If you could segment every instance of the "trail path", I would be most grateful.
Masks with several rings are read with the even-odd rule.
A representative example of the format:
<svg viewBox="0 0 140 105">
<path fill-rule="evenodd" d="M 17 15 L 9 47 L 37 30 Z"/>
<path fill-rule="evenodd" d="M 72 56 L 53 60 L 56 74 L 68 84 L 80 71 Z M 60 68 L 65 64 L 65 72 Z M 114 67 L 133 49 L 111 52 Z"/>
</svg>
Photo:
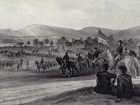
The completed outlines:
<svg viewBox="0 0 140 105">
<path fill-rule="evenodd" d="M 0 89 L 0 105 L 17 105 L 22 104 L 28 102 L 34 101 L 41 98 L 45 97 L 49 97 L 63 92 L 77 89 L 85 87 L 94 86 L 95 86 L 96 82 L 95 80 L 83 80 L 79 81 L 69 81 L 53 83 L 38 84 L 30 85 L 25 86 L 17 87 L 10 88 Z M 140 83 L 140 77 L 132 81 L 136 84 Z"/>
</svg>

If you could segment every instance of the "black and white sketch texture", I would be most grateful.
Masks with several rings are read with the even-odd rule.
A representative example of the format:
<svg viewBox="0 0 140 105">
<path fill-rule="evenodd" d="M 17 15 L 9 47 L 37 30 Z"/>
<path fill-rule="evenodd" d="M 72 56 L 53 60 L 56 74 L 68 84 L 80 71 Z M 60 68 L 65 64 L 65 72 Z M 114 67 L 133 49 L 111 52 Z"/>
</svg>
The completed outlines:
<svg viewBox="0 0 140 105">
<path fill-rule="evenodd" d="M 140 105 L 140 17 L 140 0 L 0 0 L 0 105 Z"/>
</svg>

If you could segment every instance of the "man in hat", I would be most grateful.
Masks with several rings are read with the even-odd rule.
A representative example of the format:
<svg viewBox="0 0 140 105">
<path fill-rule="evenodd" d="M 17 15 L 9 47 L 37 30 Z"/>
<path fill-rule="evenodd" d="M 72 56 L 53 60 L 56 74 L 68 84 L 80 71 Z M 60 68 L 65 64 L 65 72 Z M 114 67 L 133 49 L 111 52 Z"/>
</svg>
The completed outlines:
<svg viewBox="0 0 140 105">
<path fill-rule="evenodd" d="M 105 63 L 104 65 L 103 63 L 103 71 L 102 71 L 98 73 L 97 73 L 96 77 L 97 75 L 97 87 L 96 85 L 95 90 L 97 93 L 106 94 L 112 94 L 112 86 L 114 85 L 116 77 L 116 75 L 108 72 L 109 65 L 107 64 L 109 63 Z"/>
<path fill-rule="evenodd" d="M 43 65 L 45 63 L 43 58 L 41 58 L 40 64 Z"/>
<path fill-rule="evenodd" d="M 68 61 L 69 61 L 70 58 L 69 57 L 68 53 L 66 52 L 63 58 L 63 60 Z"/>
<path fill-rule="evenodd" d="M 69 62 L 70 56 L 69 58 L 68 52 L 66 52 L 63 58 L 64 64 L 64 66 L 67 66 L 65 67 L 69 66 Z"/>
<path fill-rule="evenodd" d="M 127 48 L 124 48 L 123 56 L 124 54 L 124 56 L 128 56 L 129 54 L 129 52 Z"/>
<path fill-rule="evenodd" d="M 120 102 L 122 98 L 123 97 L 129 99 L 131 99 L 133 97 L 134 93 L 134 88 L 132 83 L 132 79 L 130 75 L 126 74 L 127 70 L 126 66 L 124 65 L 119 66 L 121 67 L 117 67 L 120 69 L 121 73 L 118 77 L 117 80 L 117 97 L 116 102 Z"/>
</svg>

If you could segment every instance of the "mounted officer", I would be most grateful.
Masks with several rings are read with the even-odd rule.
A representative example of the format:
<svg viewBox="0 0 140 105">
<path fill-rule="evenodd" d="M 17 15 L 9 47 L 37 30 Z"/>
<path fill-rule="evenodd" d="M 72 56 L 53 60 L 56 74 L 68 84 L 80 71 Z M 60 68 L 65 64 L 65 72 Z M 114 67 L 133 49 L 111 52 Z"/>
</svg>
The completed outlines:
<svg viewBox="0 0 140 105">
<path fill-rule="evenodd" d="M 70 58 L 67 52 L 66 52 L 63 58 L 63 60 L 65 64 L 65 65 L 69 65 L 68 64 Z"/>
<path fill-rule="evenodd" d="M 41 66 L 42 65 L 45 63 L 43 57 L 40 62 Z"/>
<path fill-rule="evenodd" d="M 114 69 L 116 67 L 118 62 L 122 59 L 123 55 L 123 49 L 124 51 L 123 43 L 120 39 L 118 42 L 118 46 L 116 52 L 116 54 L 114 58 L 115 58 L 115 60 Z"/>
<path fill-rule="evenodd" d="M 94 58 L 94 54 L 92 49 L 88 54 L 88 59 L 93 60 Z"/>
<path fill-rule="evenodd" d="M 95 63 L 97 59 L 98 59 L 101 52 L 101 50 L 100 52 L 96 46 L 94 49 L 94 54 L 93 52 L 94 59 L 93 63 Z"/>
<path fill-rule="evenodd" d="M 129 54 L 129 52 L 127 48 L 124 48 L 123 56 L 124 54 L 124 56 L 128 56 Z"/>
<path fill-rule="evenodd" d="M 66 52 L 63 58 L 63 60 L 69 61 L 70 58 L 67 52 Z"/>
</svg>

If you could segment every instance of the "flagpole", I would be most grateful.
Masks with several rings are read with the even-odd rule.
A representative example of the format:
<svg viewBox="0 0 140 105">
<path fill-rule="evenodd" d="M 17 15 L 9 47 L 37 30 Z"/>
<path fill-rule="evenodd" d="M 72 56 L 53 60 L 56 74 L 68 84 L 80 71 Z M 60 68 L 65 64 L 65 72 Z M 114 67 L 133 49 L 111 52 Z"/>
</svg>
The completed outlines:
<svg viewBox="0 0 140 105">
<path fill-rule="evenodd" d="M 97 37 L 97 48 L 99 48 L 99 37 Z"/>
</svg>

